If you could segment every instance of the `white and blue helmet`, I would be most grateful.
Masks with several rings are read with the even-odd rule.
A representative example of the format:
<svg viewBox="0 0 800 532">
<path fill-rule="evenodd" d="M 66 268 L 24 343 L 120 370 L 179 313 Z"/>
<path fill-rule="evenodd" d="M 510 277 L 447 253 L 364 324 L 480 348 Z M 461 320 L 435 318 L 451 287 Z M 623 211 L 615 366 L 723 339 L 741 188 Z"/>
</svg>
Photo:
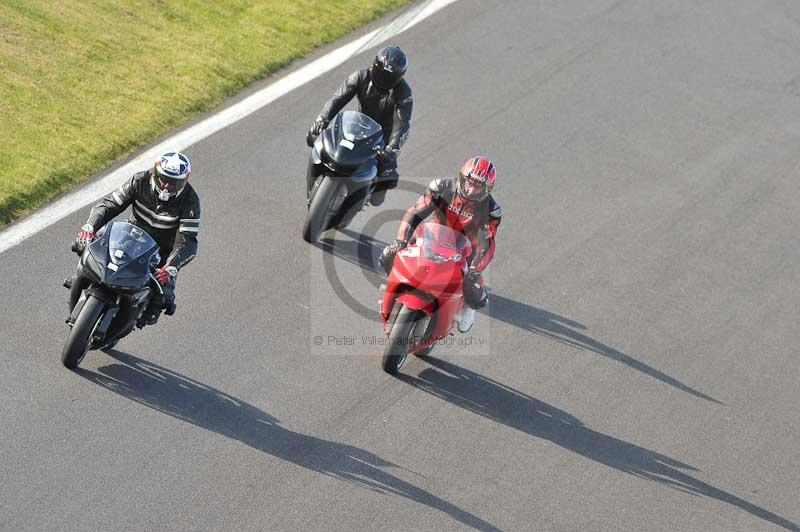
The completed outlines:
<svg viewBox="0 0 800 532">
<path fill-rule="evenodd" d="M 155 163 L 152 180 L 154 191 L 158 193 L 160 201 L 166 201 L 181 194 L 184 189 L 191 171 L 191 166 L 188 157 L 179 152 L 165 152 Z"/>
</svg>

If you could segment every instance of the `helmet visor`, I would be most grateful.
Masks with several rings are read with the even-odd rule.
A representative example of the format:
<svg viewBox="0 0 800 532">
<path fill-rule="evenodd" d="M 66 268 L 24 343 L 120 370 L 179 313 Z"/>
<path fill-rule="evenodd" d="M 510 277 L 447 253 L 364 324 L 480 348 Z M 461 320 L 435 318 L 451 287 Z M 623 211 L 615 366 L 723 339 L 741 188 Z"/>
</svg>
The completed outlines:
<svg viewBox="0 0 800 532">
<path fill-rule="evenodd" d="M 461 192 L 467 199 L 474 200 L 480 200 L 485 198 L 488 194 L 487 184 L 485 179 L 478 178 L 471 176 L 462 176 L 461 183 Z"/>
<path fill-rule="evenodd" d="M 374 65 L 371 71 L 372 73 L 372 80 L 375 85 L 384 90 L 388 91 L 395 87 L 403 77 L 403 72 L 391 72 L 385 68 L 382 64 L 379 63 Z"/>
<path fill-rule="evenodd" d="M 156 171 L 156 183 L 159 189 L 167 192 L 172 195 L 179 193 L 184 188 L 186 181 L 184 177 L 179 178 L 167 176 Z"/>
</svg>

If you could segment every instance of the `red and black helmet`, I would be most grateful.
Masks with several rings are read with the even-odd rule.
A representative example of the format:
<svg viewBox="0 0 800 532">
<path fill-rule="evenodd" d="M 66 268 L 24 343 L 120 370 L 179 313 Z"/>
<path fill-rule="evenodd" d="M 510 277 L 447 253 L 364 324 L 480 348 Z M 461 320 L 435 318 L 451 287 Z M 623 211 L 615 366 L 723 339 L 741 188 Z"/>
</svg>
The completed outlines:
<svg viewBox="0 0 800 532">
<path fill-rule="evenodd" d="M 378 51 L 370 71 L 370 77 L 372 82 L 379 88 L 385 91 L 389 91 L 397 85 L 403 77 L 408 67 L 408 57 L 400 47 L 394 46 L 385 47 Z"/>
<path fill-rule="evenodd" d="M 477 156 L 466 161 L 459 172 L 457 192 L 466 199 L 473 201 L 480 201 L 486 198 L 491 192 L 494 186 L 496 178 L 496 173 L 494 164 L 487 158 L 482 156 Z"/>
</svg>

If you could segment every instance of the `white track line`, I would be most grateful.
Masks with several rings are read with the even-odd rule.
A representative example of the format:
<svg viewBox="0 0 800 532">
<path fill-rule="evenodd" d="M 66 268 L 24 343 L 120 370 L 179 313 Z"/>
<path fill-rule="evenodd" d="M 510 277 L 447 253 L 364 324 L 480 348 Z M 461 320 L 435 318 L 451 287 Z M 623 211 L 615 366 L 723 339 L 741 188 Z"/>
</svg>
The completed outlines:
<svg viewBox="0 0 800 532">
<path fill-rule="evenodd" d="M 350 57 L 379 44 L 403 32 L 457 0 L 429 0 L 405 13 L 392 22 L 349 43 L 289 74 L 241 101 L 182 131 L 154 146 L 119 168 L 107 174 L 93 183 L 46 206 L 24 219 L 0 232 L 0 254 L 61 219 L 110 193 L 135 172 L 151 165 L 161 153 L 170 150 L 183 150 L 249 115 L 299 87 L 346 62 Z"/>
</svg>

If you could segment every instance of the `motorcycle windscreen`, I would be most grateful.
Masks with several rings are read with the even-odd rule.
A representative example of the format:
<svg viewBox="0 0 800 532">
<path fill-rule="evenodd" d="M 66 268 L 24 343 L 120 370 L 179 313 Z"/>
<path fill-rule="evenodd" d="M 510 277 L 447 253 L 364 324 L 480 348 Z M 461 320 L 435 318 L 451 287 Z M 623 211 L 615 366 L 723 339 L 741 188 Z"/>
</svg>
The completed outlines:
<svg viewBox="0 0 800 532">
<path fill-rule="evenodd" d="M 335 166 L 344 169 L 355 169 L 363 165 L 366 161 L 375 156 L 375 148 L 383 145 L 383 133 L 379 124 L 365 114 L 354 111 L 345 111 L 337 115 L 332 126 L 328 129 L 323 137 L 324 152 L 323 161 L 326 155 Z"/>
<path fill-rule="evenodd" d="M 109 258 L 116 266 L 122 266 L 138 259 L 146 254 L 151 254 L 154 248 L 157 248 L 157 244 L 151 236 L 141 228 L 125 222 L 114 222 L 109 229 Z"/>
<path fill-rule="evenodd" d="M 380 125 L 367 115 L 356 111 L 344 111 L 342 114 L 341 131 L 344 138 L 354 141 L 368 140 L 373 138 L 377 135 L 383 133 Z"/>
<path fill-rule="evenodd" d="M 471 245 L 469 240 L 461 233 L 445 225 L 433 223 L 423 223 L 417 230 L 418 235 L 422 236 L 422 241 L 421 245 L 423 257 L 429 260 L 437 262 L 444 262 L 449 261 L 458 262 L 469 255 L 471 252 Z"/>
</svg>

